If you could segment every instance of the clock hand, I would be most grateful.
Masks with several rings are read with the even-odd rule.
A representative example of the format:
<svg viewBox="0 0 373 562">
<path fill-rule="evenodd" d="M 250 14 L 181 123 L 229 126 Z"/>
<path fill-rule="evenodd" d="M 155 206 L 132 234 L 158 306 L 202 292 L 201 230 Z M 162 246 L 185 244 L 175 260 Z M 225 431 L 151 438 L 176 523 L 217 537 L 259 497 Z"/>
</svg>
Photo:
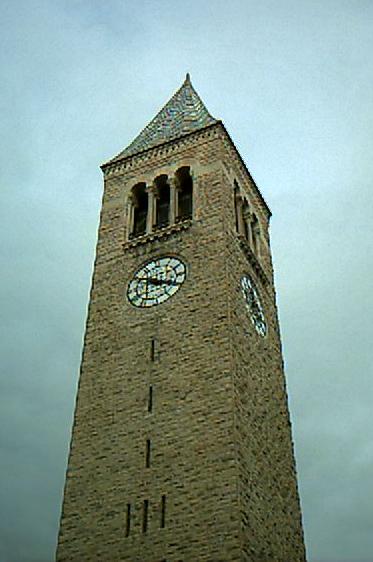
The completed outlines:
<svg viewBox="0 0 373 562">
<path fill-rule="evenodd" d="M 149 280 L 151 284 L 156 285 L 161 285 L 165 284 L 170 285 L 174 285 L 175 283 L 174 281 L 166 279 L 152 278 L 149 279 Z"/>
<path fill-rule="evenodd" d="M 165 284 L 170 285 L 174 285 L 179 284 L 174 281 L 166 279 L 164 279 L 145 277 L 147 278 L 138 278 L 138 280 L 143 281 L 145 281 L 153 285 L 161 285 Z"/>
</svg>

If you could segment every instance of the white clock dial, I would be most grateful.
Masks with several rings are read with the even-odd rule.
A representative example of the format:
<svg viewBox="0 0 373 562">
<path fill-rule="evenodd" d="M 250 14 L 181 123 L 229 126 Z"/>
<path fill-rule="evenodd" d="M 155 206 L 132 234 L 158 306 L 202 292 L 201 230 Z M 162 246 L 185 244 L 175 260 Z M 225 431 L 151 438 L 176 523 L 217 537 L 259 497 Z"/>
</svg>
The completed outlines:
<svg viewBox="0 0 373 562">
<path fill-rule="evenodd" d="M 170 256 L 165 256 L 160 258 L 149 261 L 144 264 L 137 270 L 129 284 L 127 292 L 127 297 L 131 304 L 137 307 L 151 307 L 162 303 L 176 293 L 185 280 L 186 274 L 186 266 L 180 259 Z"/>
<path fill-rule="evenodd" d="M 246 306 L 251 320 L 258 334 L 264 337 L 267 332 L 267 326 L 262 306 L 257 289 L 253 281 L 249 275 L 244 275 L 241 279 L 241 288 L 245 301 Z"/>
</svg>

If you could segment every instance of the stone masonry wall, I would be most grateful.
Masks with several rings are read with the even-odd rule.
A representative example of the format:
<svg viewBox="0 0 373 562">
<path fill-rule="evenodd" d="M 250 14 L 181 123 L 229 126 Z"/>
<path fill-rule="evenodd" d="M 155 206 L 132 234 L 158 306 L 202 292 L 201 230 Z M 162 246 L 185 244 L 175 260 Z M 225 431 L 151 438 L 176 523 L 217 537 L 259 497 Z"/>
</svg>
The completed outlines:
<svg viewBox="0 0 373 562">
<path fill-rule="evenodd" d="M 233 194 L 228 188 L 224 192 L 224 230 L 226 234 L 226 252 L 227 290 L 232 351 L 232 371 L 234 391 L 235 437 L 239 475 L 239 488 L 241 519 L 242 562 L 300 562 L 305 560 L 304 544 L 288 407 L 277 312 L 276 307 L 268 229 L 268 217 L 259 212 L 261 206 L 250 181 L 241 174 L 240 182 L 260 218 L 261 230 L 265 240 L 259 260 L 266 274 L 266 281 L 259 276 L 243 251 L 236 234 Z M 257 334 L 244 306 L 239 282 L 243 274 L 249 274 L 255 282 L 267 320 L 268 332 L 264 338 Z M 227 185 L 233 185 L 233 181 L 240 177 L 239 162 L 225 142 L 227 153 L 224 160 L 229 163 L 225 168 Z"/>
</svg>

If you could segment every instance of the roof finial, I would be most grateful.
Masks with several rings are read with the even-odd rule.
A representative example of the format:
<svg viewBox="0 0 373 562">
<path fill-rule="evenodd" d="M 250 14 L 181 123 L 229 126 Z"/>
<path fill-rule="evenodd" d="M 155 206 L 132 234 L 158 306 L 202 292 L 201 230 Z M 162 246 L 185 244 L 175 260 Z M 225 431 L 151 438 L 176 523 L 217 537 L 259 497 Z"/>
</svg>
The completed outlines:
<svg viewBox="0 0 373 562">
<path fill-rule="evenodd" d="M 190 79 L 190 75 L 188 71 L 186 74 L 186 79 L 185 80 L 186 82 L 190 82 L 191 80 Z"/>
</svg>

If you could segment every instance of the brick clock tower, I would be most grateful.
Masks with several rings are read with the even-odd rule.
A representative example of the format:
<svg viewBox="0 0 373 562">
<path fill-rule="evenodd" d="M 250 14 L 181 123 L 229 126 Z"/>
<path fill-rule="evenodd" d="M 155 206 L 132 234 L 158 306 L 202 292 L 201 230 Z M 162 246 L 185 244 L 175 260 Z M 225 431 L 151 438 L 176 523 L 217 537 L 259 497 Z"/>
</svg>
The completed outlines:
<svg viewBox="0 0 373 562">
<path fill-rule="evenodd" d="M 188 77 L 167 104 L 124 151 L 102 166 L 105 184 L 96 255 L 57 551 L 57 562 L 304 562 L 305 554 L 277 314 L 268 230 L 270 211 L 222 122 L 210 116 Z"/>
</svg>

